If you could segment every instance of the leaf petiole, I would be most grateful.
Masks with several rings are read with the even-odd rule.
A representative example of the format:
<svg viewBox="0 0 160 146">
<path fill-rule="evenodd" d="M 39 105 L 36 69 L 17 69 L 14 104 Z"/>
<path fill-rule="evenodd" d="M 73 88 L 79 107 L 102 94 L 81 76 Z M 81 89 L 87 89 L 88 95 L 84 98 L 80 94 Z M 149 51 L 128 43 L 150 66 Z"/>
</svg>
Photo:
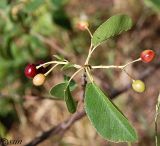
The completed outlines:
<svg viewBox="0 0 160 146">
<path fill-rule="evenodd" d="M 60 64 L 55 64 L 53 67 L 44 74 L 46 76 L 56 67 Z"/>
<path fill-rule="evenodd" d="M 76 71 L 71 77 L 68 82 L 67 86 L 69 86 L 69 85 L 71 81 L 83 68 L 82 66 L 81 68 Z"/>
</svg>

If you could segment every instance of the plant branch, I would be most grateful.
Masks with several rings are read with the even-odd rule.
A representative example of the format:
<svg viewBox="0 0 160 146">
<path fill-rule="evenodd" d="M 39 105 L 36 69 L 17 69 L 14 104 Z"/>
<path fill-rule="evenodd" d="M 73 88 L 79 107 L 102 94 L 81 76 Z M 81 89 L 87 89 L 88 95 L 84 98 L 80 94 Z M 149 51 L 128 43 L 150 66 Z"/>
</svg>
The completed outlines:
<svg viewBox="0 0 160 146">
<path fill-rule="evenodd" d="M 83 110 L 79 112 L 77 112 L 73 115 L 70 118 L 54 127 L 53 127 L 49 130 L 45 132 L 44 132 L 39 136 L 35 138 L 28 143 L 29 144 L 23 145 L 26 146 L 35 146 L 39 144 L 47 139 L 52 136 L 54 136 L 58 134 L 63 131 L 65 132 L 67 130 L 77 121 L 81 119 L 86 115 L 84 110 Z M 143 72 L 140 77 L 140 79 L 142 79 L 146 78 L 150 75 L 154 73 L 156 70 L 160 68 L 160 63 L 155 65 L 149 69 L 148 70 L 147 72 Z M 127 91 L 130 87 L 130 85 L 127 85 L 127 86 L 119 90 L 115 90 L 110 94 L 110 98 L 113 99 L 117 97 L 119 95 Z"/>
</svg>

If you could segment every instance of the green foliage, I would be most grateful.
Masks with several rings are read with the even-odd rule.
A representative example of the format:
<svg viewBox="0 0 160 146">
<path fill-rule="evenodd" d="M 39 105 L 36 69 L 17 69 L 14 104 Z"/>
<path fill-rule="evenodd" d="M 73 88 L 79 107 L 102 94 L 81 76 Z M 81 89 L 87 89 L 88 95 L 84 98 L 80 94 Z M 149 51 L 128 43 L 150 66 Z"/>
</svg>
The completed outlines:
<svg viewBox="0 0 160 146">
<path fill-rule="evenodd" d="M 11 113 L 14 113 L 14 109 L 12 100 L 7 98 L 5 99 L 6 98 L 2 98 L 0 101 L 0 117 L 4 117 Z"/>
<path fill-rule="evenodd" d="M 72 92 L 77 86 L 76 82 L 72 79 L 69 84 L 69 87 Z M 70 79 L 70 76 L 64 75 L 64 80 L 67 84 Z"/>
<path fill-rule="evenodd" d="M 60 100 L 64 100 L 64 96 L 65 92 L 66 89 L 68 84 L 68 80 L 71 78 L 67 76 L 64 76 L 64 80 L 65 82 L 58 84 L 51 88 L 50 93 L 51 94 L 53 99 Z M 73 80 L 72 79 L 69 85 L 70 90 L 73 91 L 76 87 L 77 85 L 75 81 Z"/>
<path fill-rule="evenodd" d="M 129 123 L 127 119 L 120 111 L 112 102 L 109 98 L 105 96 L 103 92 L 100 90 L 98 86 L 92 83 L 88 83 L 90 84 L 87 84 L 85 96 L 85 106 L 86 112 L 88 117 L 99 134 L 104 138 L 111 141 L 118 142 L 133 142 L 137 141 L 137 136 L 135 131 Z"/>
<path fill-rule="evenodd" d="M 132 21 L 130 17 L 126 15 L 118 14 L 119 15 L 115 15 L 109 18 L 108 20 L 98 27 L 96 31 L 94 32 L 92 40 L 92 44 L 95 46 L 97 46 L 103 42 L 104 41 L 111 37 L 115 36 L 123 32 L 124 31 L 125 31 L 129 30 L 132 26 Z"/>
<path fill-rule="evenodd" d="M 65 90 L 65 101 L 69 112 L 72 113 L 76 112 L 77 104 L 74 100 L 71 94 L 71 92 L 69 86 L 67 86 L 67 88 Z"/>
<path fill-rule="evenodd" d="M 6 129 L 2 123 L 0 121 L 0 137 L 5 137 L 6 133 Z"/>
<path fill-rule="evenodd" d="M 62 67 L 62 69 L 63 71 L 74 67 L 74 64 L 70 63 L 67 64 Z"/>
<path fill-rule="evenodd" d="M 58 84 L 55 86 L 51 88 L 50 93 L 51 94 L 53 99 L 60 100 L 64 100 L 66 103 L 68 110 L 70 113 L 74 113 L 76 110 L 77 104 L 74 100 L 71 94 L 71 90 L 72 92 L 76 87 L 77 86 L 75 81 L 73 80 L 70 81 L 70 83 L 68 82 L 70 78 L 69 76 L 64 76 L 64 80 L 65 82 Z"/>
<path fill-rule="evenodd" d="M 18 90 L 21 88 L 25 89 L 24 88 L 26 81 L 23 76 L 23 72 L 25 64 L 31 61 L 32 62 L 35 60 L 39 60 L 39 58 L 43 59 L 48 55 L 48 51 L 45 45 L 40 39 L 33 35 L 29 33 L 30 31 L 34 32 L 34 28 L 32 27 L 33 28 L 30 27 L 34 22 L 32 18 L 33 16 L 25 12 L 26 16 L 23 16 L 24 12 L 24 9 L 18 11 L 16 16 L 15 15 L 13 15 L 18 18 L 17 21 L 14 21 L 11 16 L 12 15 L 11 10 L 16 7 L 17 7 L 18 3 L 13 3 L 13 5 L 10 5 L 6 4 L 6 9 L 3 10 L 3 16 L 1 20 L 0 18 L 0 26 L 1 28 L 0 33 L 1 37 L 0 54 L 0 70 L 1 68 L 0 76 L 1 84 L 0 82 L 0 88 L 4 88 L 6 84 L 10 84 L 9 85 L 13 84 L 16 79 L 21 80 L 23 80 L 24 86 L 21 86 Z M 3 8 L 0 8 L 1 12 Z M 16 92 L 16 88 L 15 91 L 13 92 Z M 2 83 L 3 86 L 1 86 Z M 45 23 L 47 22 L 42 22 Z"/>
<path fill-rule="evenodd" d="M 65 4 L 69 1 L 67 0 L 51 0 L 52 3 L 55 8 L 59 8 L 65 6 Z"/>
<path fill-rule="evenodd" d="M 144 0 L 145 4 L 149 7 L 156 11 L 159 11 L 160 9 L 160 0 Z"/>
<path fill-rule="evenodd" d="M 64 100 L 64 92 L 67 87 L 67 83 L 65 82 L 63 83 L 58 84 L 51 88 L 50 93 L 51 94 L 53 99 L 62 100 Z"/>
<path fill-rule="evenodd" d="M 32 12 L 39 8 L 44 2 L 44 0 L 30 0 L 32 1 L 28 2 L 25 8 L 25 11 L 28 12 Z"/>
<path fill-rule="evenodd" d="M 12 99 L 8 97 L 4 97 L 6 98 L 1 98 L 0 101 L 0 136 L 5 137 L 6 133 L 7 135 L 7 130 L 10 129 L 13 123 L 18 121 L 18 119 L 14 105 L 14 103 L 13 99 Z M 8 119 L 10 120 L 7 120 Z"/>
<path fill-rule="evenodd" d="M 65 60 L 64 57 L 63 57 L 59 55 L 52 55 L 59 61 L 64 61 Z"/>
<path fill-rule="evenodd" d="M 0 1 L 0 9 L 5 9 L 7 6 L 7 1 L 3 0 L 5 1 Z"/>
</svg>

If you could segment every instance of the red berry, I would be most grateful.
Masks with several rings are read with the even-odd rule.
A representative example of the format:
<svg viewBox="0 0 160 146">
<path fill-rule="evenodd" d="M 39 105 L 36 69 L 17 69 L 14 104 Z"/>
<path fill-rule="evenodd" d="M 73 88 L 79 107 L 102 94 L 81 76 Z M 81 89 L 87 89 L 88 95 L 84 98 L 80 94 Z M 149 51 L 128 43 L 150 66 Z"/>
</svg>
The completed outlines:
<svg viewBox="0 0 160 146">
<path fill-rule="evenodd" d="M 26 77 L 31 78 L 33 78 L 37 73 L 36 65 L 34 64 L 28 64 L 26 67 L 24 72 Z"/>
<path fill-rule="evenodd" d="M 155 56 L 155 52 L 152 50 L 145 50 L 141 53 L 141 57 L 140 55 L 142 61 L 146 63 L 147 63 L 151 62 L 154 58 Z"/>
</svg>

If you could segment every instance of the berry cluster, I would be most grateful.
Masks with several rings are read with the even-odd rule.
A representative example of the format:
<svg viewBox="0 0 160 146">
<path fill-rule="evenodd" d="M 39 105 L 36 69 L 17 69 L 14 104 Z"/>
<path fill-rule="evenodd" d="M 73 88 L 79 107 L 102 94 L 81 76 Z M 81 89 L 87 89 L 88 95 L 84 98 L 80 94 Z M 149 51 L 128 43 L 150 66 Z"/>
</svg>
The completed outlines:
<svg viewBox="0 0 160 146">
<path fill-rule="evenodd" d="M 33 64 L 28 64 L 26 67 L 24 72 L 26 77 L 29 78 L 33 78 L 33 83 L 35 86 L 39 86 L 43 85 L 43 84 L 45 81 L 45 74 L 46 70 L 43 66 L 38 69 L 36 68 L 36 64 L 38 66 L 39 65 L 43 63 L 44 62 L 39 62 L 41 63 Z"/>
<path fill-rule="evenodd" d="M 154 59 L 155 55 L 154 51 L 150 50 L 145 50 L 141 53 L 140 57 L 143 62 L 148 63 L 150 62 Z M 137 92 L 141 93 L 145 91 L 145 85 L 143 81 L 139 80 L 133 80 L 132 85 L 133 90 L 135 90 Z"/>
</svg>

